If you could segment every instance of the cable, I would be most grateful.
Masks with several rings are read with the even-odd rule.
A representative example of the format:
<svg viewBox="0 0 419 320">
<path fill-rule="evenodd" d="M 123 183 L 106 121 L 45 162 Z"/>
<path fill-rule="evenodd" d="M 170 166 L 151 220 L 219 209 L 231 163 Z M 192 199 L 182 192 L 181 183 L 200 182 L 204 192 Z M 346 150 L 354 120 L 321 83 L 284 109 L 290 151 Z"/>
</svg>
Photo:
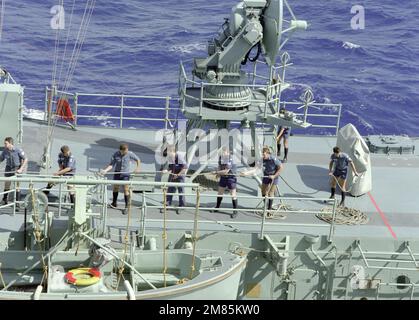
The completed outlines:
<svg viewBox="0 0 419 320">
<path fill-rule="evenodd" d="M 2 0 L 1 4 L 0 21 L 0 42 L 2 39 L 2 34 L 4 21 L 5 5 L 6 0 Z"/>
<path fill-rule="evenodd" d="M 261 42 L 260 42 L 256 45 L 258 46 L 258 50 L 256 56 L 252 58 L 249 55 L 248 57 L 249 61 L 254 62 L 256 62 L 260 55 L 261 51 Z M 250 50 L 249 53 L 250 55 Z"/>
<path fill-rule="evenodd" d="M 67 47 L 69 40 L 70 33 L 72 24 L 73 14 L 74 14 L 75 0 L 73 0 L 72 11 L 71 9 L 70 20 L 67 35 L 66 39 L 65 44 L 64 50 L 63 57 L 60 69 L 58 81 L 58 85 L 60 85 L 61 81 L 62 73 L 64 64 L 66 59 Z"/>
<path fill-rule="evenodd" d="M 349 190 L 340 186 L 338 179 L 337 180 L 336 176 L 332 175 L 332 176 L 336 182 L 338 186 L 341 191 L 346 193 L 350 192 L 355 184 L 355 180 L 352 184 Z M 361 177 L 359 176 L 361 176 L 366 172 L 360 173 L 362 174 L 355 176 L 359 178 Z"/>
<path fill-rule="evenodd" d="M 85 9 L 76 40 L 74 45 L 72 54 L 69 63 L 67 70 L 67 76 L 63 87 L 62 92 L 59 96 L 58 101 L 63 98 L 71 82 L 81 51 L 83 45 L 86 37 L 88 27 L 90 23 L 91 18 L 95 6 L 96 0 L 91 0 L 91 2 L 87 1 L 86 4 Z M 48 135 L 47 133 L 47 144 L 45 148 L 45 152 L 43 158 L 44 159 L 46 155 L 49 151 L 52 141 L 54 130 L 59 118 L 50 116 Z M 51 101 L 54 97 L 51 93 Z M 53 101 L 50 102 L 52 105 Z M 54 88 L 51 89 L 54 90 Z"/>
<path fill-rule="evenodd" d="M 241 63 L 241 65 L 246 65 L 248 60 L 252 62 L 256 62 L 259 57 L 261 52 L 261 45 L 259 41 L 258 44 L 255 45 L 249 50 Z M 249 56 L 251 52 L 256 46 L 258 46 L 258 50 L 256 56 L 252 58 L 249 57 Z"/>
<path fill-rule="evenodd" d="M 58 62 L 59 47 L 60 41 L 60 27 L 59 25 L 56 29 L 55 41 L 54 56 L 52 72 L 51 77 L 51 87 L 54 88 L 56 83 L 56 78 Z M 61 8 L 63 8 L 63 0 L 60 0 L 58 6 Z"/>
<path fill-rule="evenodd" d="M 298 191 L 291 186 L 280 174 L 279 176 L 289 188 L 295 192 L 295 193 L 303 195 L 312 195 L 316 194 L 320 192 L 320 190 L 313 192 L 308 192 L 310 193 L 304 192 L 302 192 Z"/>
</svg>

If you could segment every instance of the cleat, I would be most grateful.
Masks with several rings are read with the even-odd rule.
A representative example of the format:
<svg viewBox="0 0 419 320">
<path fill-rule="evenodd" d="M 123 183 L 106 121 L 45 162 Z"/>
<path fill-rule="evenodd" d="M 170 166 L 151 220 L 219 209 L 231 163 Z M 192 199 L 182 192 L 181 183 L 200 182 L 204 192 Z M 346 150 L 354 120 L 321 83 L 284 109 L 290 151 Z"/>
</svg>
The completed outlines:
<svg viewBox="0 0 419 320">
<path fill-rule="evenodd" d="M 233 211 L 233 212 L 230 217 L 233 219 L 235 219 L 237 217 L 238 213 L 237 211 Z"/>
<path fill-rule="evenodd" d="M 126 207 L 125 209 L 121 209 L 121 213 L 124 215 L 126 215 L 128 213 L 128 209 Z"/>
<path fill-rule="evenodd" d="M 215 208 L 211 210 L 210 209 L 210 213 L 217 213 L 220 211 L 218 209 L 220 208 Z"/>
<path fill-rule="evenodd" d="M 282 161 L 283 163 L 287 163 L 287 158 L 284 158 Z"/>
</svg>

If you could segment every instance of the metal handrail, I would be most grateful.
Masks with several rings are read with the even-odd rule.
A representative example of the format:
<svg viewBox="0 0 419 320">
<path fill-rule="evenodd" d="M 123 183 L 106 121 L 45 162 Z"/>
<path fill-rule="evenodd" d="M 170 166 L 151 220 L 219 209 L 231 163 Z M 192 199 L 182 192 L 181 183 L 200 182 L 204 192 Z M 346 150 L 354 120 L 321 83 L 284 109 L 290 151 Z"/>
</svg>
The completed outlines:
<svg viewBox="0 0 419 320">
<path fill-rule="evenodd" d="M 21 177 L 0 177 L 0 182 L 8 181 L 34 184 L 35 183 L 45 183 L 52 182 L 59 187 L 59 191 L 58 202 L 53 202 L 48 204 L 58 204 L 59 212 L 59 216 L 61 215 L 62 199 L 62 194 L 70 191 L 62 189 L 62 185 L 87 185 L 94 186 L 99 185 L 103 187 L 110 185 L 150 186 L 165 188 L 171 186 L 193 188 L 199 188 L 200 184 L 196 183 L 162 182 L 142 181 L 127 181 L 99 179 L 92 177 L 90 179 L 75 177 L 68 178 L 58 177 L 38 177 L 25 176 Z M 147 218 L 147 210 L 150 208 L 162 208 L 158 205 L 149 205 L 145 196 L 143 194 L 143 202 L 141 208 L 141 214 L 143 227 Z M 293 200 L 304 201 L 334 201 L 326 198 L 310 198 L 310 199 L 298 197 L 280 197 L 281 201 Z M 329 227 L 329 239 L 330 243 L 334 235 L 335 221 L 333 218 L 330 227 L 325 224 L 319 224 L 318 227 Z M 257 200 L 268 199 L 275 199 L 275 197 L 264 197 L 241 195 L 237 195 L 237 199 L 253 199 Z M 267 214 L 266 203 L 263 210 L 258 210 L 263 212 L 260 235 L 263 239 L 265 221 Z M 211 198 L 217 197 L 217 193 L 209 194 L 201 193 L 202 197 Z M 101 220 L 106 221 L 107 210 L 101 210 Z M 184 193 L 169 193 L 175 195 L 196 195 L 193 193 L 182 192 Z M 298 211 L 299 213 L 310 214 L 318 213 L 318 211 Z M 104 196 L 103 203 L 96 206 L 107 206 L 106 196 Z M 148 196 L 161 195 L 161 192 L 150 192 Z M 238 211 L 244 211 L 255 210 L 255 208 L 248 208 L 244 209 L 236 209 Z M 214 208 L 201 207 L 200 205 L 199 210 L 211 210 Z M 191 207 L 184 207 L 185 210 L 195 210 L 196 206 Z M 231 211 L 235 209 L 228 208 L 223 208 L 219 210 Z M 144 226 L 140 232 L 145 232 Z M 106 188 L 104 188 L 103 195 L 106 193 Z M 21 191 L 26 189 L 21 187 Z M 103 226 L 102 230 L 107 229 Z M 336 206 L 334 205 L 334 211 Z M 299 225 L 297 222 L 295 225 Z"/>
<path fill-rule="evenodd" d="M 74 125 L 77 126 L 81 125 L 78 120 L 80 119 L 99 120 L 117 120 L 120 128 L 124 128 L 124 120 L 140 121 L 160 121 L 165 123 L 166 130 L 171 123 L 171 121 L 175 121 L 176 119 L 168 117 L 171 111 L 175 112 L 177 108 L 171 106 L 171 102 L 175 100 L 169 96 L 132 95 L 122 94 L 109 94 L 87 93 L 70 93 L 58 90 L 54 90 L 53 104 L 52 105 L 56 107 L 56 103 L 55 98 L 65 95 L 72 97 L 74 105 Z M 80 100 L 84 97 L 119 98 L 120 100 L 120 104 L 105 104 L 81 103 Z M 160 118 L 149 116 L 145 117 L 125 116 L 125 110 L 136 110 L 161 111 L 162 115 Z M 88 109 L 87 108 L 120 110 L 118 116 L 99 115 L 93 114 L 81 114 L 80 110 Z M 143 102 L 140 106 L 130 105 L 126 105 L 125 100 L 127 99 L 140 99 L 148 101 L 154 100 L 152 101 L 158 100 L 162 102 L 162 106 L 143 106 Z M 51 89 L 46 86 L 45 95 L 45 121 L 48 113 L 48 105 L 47 101 L 50 97 Z M 52 110 L 53 113 L 56 110 Z"/>
<path fill-rule="evenodd" d="M 70 93 L 46 87 L 45 101 L 45 120 L 46 120 L 48 109 L 48 101 L 52 90 L 54 92 L 53 102 L 52 105 L 56 106 L 55 98 L 65 95 L 73 99 L 74 106 L 73 110 L 75 119 L 74 126 L 82 125 L 78 120 L 85 119 L 96 121 L 111 120 L 117 123 L 119 128 L 124 128 L 124 121 L 137 121 L 164 122 L 164 128 L 173 127 L 172 122 L 177 120 L 177 116 L 170 118 L 170 112 L 175 112 L 179 109 L 170 104 L 176 100 L 168 96 L 133 95 L 119 94 L 81 93 Z M 195 78 L 189 79 L 182 61 L 180 64 L 179 83 L 180 109 L 184 109 L 186 99 L 196 100 L 199 105 L 201 115 L 202 113 L 204 102 L 222 101 L 239 102 L 241 99 L 229 99 L 205 98 L 204 93 L 205 87 L 214 86 L 242 87 L 244 85 L 232 84 L 223 84 L 200 82 L 196 81 Z M 319 103 L 310 103 L 305 109 L 304 113 L 295 113 L 295 116 L 305 118 L 325 118 L 336 119 L 336 124 L 332 125 L 322 125 L 312 124 L 312 128 L 319 128 L 336 129 L 336 135 L 340 126 L 341 104 Z M 263 80 L 265 80 L 263 84 L 256 83 L 254 78 L 253 84 L 246 84 L 246 87 L 265 90 L 272 93 L 264 99 L 252 99 L 251 103 L 263 105 L 265 115 L 268 109 L 272 105 L 278 106 L 279 104 L 290 107 L 301 106 L 303 102 L 290 102 L 280 101 L 279 92 L 284 84 L 284 79 L 275 84 L 268 84 L 264 76 Z M 121 100 L 119 104 L 108 104 L 80 103 L 83 97 L 117 98 Z M 119 115 L 111 115 L 81 114 L 80 110 L 85 110 L 89 108 L 115 110 L 119 110 Z M 156 105 L 146 106 L 142 103 L 138 106 L 125 104 L 126 99 L 160 100 L 162 103 L 161 107 Z M 152 115 L 140 117 L 134 116 L 125 116 L 125 110 L 144 110 L 157 112 L 161 112 L 161 116 Z M 313 107 L 329 108 L 333 110 L 337 108 L 337 114 L 320 114 L 307 111 Z M 195 97 L 187 94 L 188 85 L 200 88 L 200 97 Z M 290 64 L 273 66 L 270 73 L 274 75 L 281 69 Z M 258 60 L 257 64 L 266 64 Z M 254 68 L 254 77 L 258 76 Z M 97 125 L 89 123 L 84 125 Z"/>
<path fill-rule="evenodd" d="M 398 287 L 410 287 L 410 300 L 413 300 L 414 295 L 415 291 L 415 288 L 419 287 L 419 284 L 411 283 L 405 283 L 407 284 L 399 283 L 388 283 L 380 282 L 377 284 L 376 293 L 376 301 L 377 299 L 378 301 L 380 292 L 379 291 L 381 286 Z M 405 297 L 407 294 L 406 292 Z"/>
<path fill-rule="evenodd" d="M 377 253 L 365 251 L 362 249 L 359 239 L 356 243 L 356 247 L 359 251 L 361 255 L 363 261 L 365 265 L 368 269 L 376 269 L 383 270 L 381 269 L 390 270 L 395 270 L 412 271 L 416 271 L 418 270 L 416 261 L 414 258 L 414 254 L 410 251 L 409 250 L 409 255 L 410 255 L 412 259 L 410 263 L 414 264 L 414 268 L 396 267 L 378 266 L 369 264 L 368 261 L 379 261 L 389 263 L 391 263 L 408 262 L 404 260 L 401 261 L 392 259 L 381 259 L 367 258 L 366 254 L 377 254 Z M 399 255 L 402 253 L 396 252 L 392 252 L 391 255 Z M 385 253 L 388 254 L 390 253 Z"/>
<path fill-rule="evenodd" d="M 189 79 L 185 70 L 185 67 L 181 61 L 180 66 L 179 93 L 182 107 L 184 107 L 186 98 L 195 101 L 199 106 L 199 115 L 202 116 L 203 106 L 205 102 L 214 102 L 218 101 L 227 102 L 241 102 L 241 99 L 233 98 L 209 98 L 204 96 L 205 87 L 245 87 L 255 89 L 261 89 L 268 93 L 265 99 L 250 99 L 250 103 L 263 105 L 265 118 L 268 112 L 268 108 L 272 105 L 278 106 L 278 105 L 291 107 L 304 106 L 304 102 L 297 102 L 281 101 L 279 92 L 285 83 L 283 78 L 278 83 L 270 84 L 269 78 L 256 75 L 256 68 L 254 68 L 249 80 L 253 74 L 253 80 L 251 84 L 226 84 L 202 82 L 195 81 L 194 78 Z M 303 119 L 303 122 L 307 122 L 307 118 L 325 118 L 336 119 L 336 123 L 332 125 L 312 124 L 311 127 L 318 128 L 335 129 L 335 135 L 337 135 L 339 129 L 342 104 L 322 103 L 311 102 L 305 106 L 304 113 L 295 112 L 294 115 Z M 329 109 L 333 111 L 337 110 L 337 114 L 321 114 L 309 112 L 309 110 L 318 108 L 319 107 Z M 187 93 L 187 84 L 200 89 L 200 94 L 198 98 Z M 279 65 L 272 67 L 270 72 L 271 76 L 275 75 L 280 69 L 284 69 L 288 64 L 284 65 Z M 268 80 L 268 83 L 256 84 L 256 78 L 260 78 L 264 80 Z M 264 63 L 259 60 L 258 63 Z"/>
</svg>

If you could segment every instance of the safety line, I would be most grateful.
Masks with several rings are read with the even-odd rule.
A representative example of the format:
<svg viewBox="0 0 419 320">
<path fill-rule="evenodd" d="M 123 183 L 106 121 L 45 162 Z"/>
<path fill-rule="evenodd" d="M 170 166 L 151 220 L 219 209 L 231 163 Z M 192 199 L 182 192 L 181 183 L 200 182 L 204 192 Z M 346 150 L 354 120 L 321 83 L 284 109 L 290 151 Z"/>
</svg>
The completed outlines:
<svg viewBox="0 0 419 320">
<path fill-rule="evenodd" d="M 380 215 L 385 225 L 386 225 L 393 237 L 393 238 L 397 240 L 397 237 L 395 233 L 392 228 L 383 212 L 379 207 L 375 200 L 370 192 L 368 192 L 368 196 L 370 197 L 371 201 L 375 207 L 377 211 Z"/>
</svg>

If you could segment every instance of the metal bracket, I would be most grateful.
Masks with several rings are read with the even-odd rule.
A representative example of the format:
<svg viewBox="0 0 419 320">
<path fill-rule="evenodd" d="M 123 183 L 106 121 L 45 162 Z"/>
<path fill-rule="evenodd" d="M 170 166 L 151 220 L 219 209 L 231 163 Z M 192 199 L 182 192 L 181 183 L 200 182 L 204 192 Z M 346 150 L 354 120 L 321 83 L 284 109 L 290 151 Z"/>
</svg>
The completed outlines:
<svg viewBox="0 0 419 320">
<path fill-rule="evenodd" d="M 286 276 L 287 272 L 288 261 L 289 253 L 289 245 L 290 237 L 286 236 L 281 242 L 277 243 L 273 242 L 273 240 L 267 235 L 263 236 L 267 246 L 267 251 L 266 256 L 267 260 L 271 262 L 271 263 L 275 268 L 278 274 L 282 276 Z"/>
</svg>

